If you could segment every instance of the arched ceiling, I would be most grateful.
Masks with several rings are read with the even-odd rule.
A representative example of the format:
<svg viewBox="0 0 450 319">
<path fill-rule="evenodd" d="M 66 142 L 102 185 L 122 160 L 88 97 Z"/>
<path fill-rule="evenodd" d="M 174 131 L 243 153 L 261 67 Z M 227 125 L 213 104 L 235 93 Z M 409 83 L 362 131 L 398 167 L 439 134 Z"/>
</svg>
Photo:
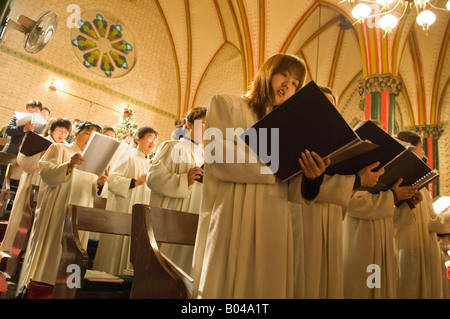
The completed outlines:
<svg viewBox="0 0 450 319">
<path fill-rule="evenodd" d="M 321 84 L 330 86 L 338 96 L 345 94 L 346 90 L 359 81 L 376 74 L 390 74 L 403 80 L 403 89 L 396 100 L 409 119 L 408 125 L 437 124 L 450 118 L 442 114 L 443 110 L 448 112 L 450 63 L 449 52 L 449 10 L 434 10 L 438 17 L 427 33 L 415 23 L 414 8 L 408 9 L 397 27 L 389 34 L 378 28 L 374 28 L 368 23 L 358 24 L 350 14 L 355 4 L 340 1 L 256 0 L 153 0 L 159 14 L 165 25 L 171 45 L 176 68 L 179 93 L 179 117 L 183 116 L 189 108 L 200 102 L 203 88 L 211 73 L 217 72 L 217 67 L 228 57 L 241 65 L 235 88 L 243 91 L 252 80 L 258 68 L 269 55 L 281 52 L 297 54 L 308 63 L 308 80 L 312 79 Z M 430 1 L 435 6 L 445 8 L 446 0 Z"/>
</svg>

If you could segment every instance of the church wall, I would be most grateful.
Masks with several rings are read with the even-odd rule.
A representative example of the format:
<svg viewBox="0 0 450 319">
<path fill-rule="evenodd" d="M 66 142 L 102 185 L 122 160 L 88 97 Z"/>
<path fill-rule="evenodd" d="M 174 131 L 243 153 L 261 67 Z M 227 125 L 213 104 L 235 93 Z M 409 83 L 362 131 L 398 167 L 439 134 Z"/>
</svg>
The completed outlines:
<svg viewBox="0 0 450 319">
<path fill-rule="evenodd" d="M 76 2 L 82 12 L 97 9 L 101 13 L 105 12 L 120 20 L 129 33 L 136 55 L 136 64 L 128 73 L 120 77 L 108 77 L 90 71 L 84 66 L 76 55 L 77 48 L 71 42 L 74 36 L 70 27 L 71 16 L 75 11 L 70 9 L 74 1 L 48 0 L 15 0 L 10 16 L 13 20 L 20 14 L 36 19 L 40 13 L 50 9 L 58 15 L 58 25 L 55 35 L 43 50 L 35 54 L 27 53 L 23 47 L 23 34 L 15 30 L 10 30 L 7 39 L 0 48 L 0 125 L 5 126 L 15 111 L 24 111 L 26 102 L 31 99 L 39 100 L 52 111 L 51 115 L 84 120 L 88 119 L 100 125 L 114 125 L 120 120 L 122 109 L 128 106 L 132 108 L 139 126 L 150 125 L 160 132 L 160 140 L 169 139 L 174 121 L 178 116 L 179 97 L 176 68 L 166 28 L 153 2 L 142 0 L 121 0 L 108 2 L 105 8 L 105 2 L 82 0 Z M 50 90 L 49 86 L 54 78 L 66 93 Z"/>
</svg>

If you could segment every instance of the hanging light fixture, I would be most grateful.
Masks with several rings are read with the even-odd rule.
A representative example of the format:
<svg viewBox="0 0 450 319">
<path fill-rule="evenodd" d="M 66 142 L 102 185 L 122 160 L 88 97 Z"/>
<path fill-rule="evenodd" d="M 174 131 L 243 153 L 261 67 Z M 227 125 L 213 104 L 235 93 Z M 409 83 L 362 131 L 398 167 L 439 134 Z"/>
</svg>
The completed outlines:
<svg viewBox="0 0 450 319">
<path fill-rule="evenodd" d="M 386 15 L 385 15 L 380 19 L 379 24 L 382 29 L 386 31 L 386 33 L 390 33 L 396 26 L 398 22 L 397 18 L 393 15 L 392 14 L 388 14 Z"/>
<path fill-rule="evenodd" d="M 361 4 L 356 5 L 352 11 L 352 16 L 360 22 L 363 22 L 370 14 L 372 10 L 371 7 L 363 3 L 359 3 Z"/>
<path fill-rule="evenodd" d="M 423 30 L 428 30 L 429 26 L 433 24 L 435 22 L 436 18 L 436 16 L 432 11 L 428 10 L 424 10 L 416 17 L 416 21 L 419 25 L 423 27 Z"/>
<path fill-rule="evenodd" d="M 428 31 L 429 27 L 436 21 L 436 15 L 430 10 L 441 10 L 450 11 L 450 0 L 446 3 L 446 9 L 437 7 L 430 2 L 430 0 L 374 0 L 344 0 L 340 2 L 348 2 L 356 4 L 352 11 L 353 16 L 360 24 L 369 18 L 377 18 L 378 26 L 389 33 L 395 28 L 399 20 L 403 18 L 408 8 L 414 7 L 417 15 L 416 22 L 422 27 L 424 31 Z M 399 11 L 399 8 L 403 7 L 403 11 L 398 18 L 397 16 Z"/>
</svg>

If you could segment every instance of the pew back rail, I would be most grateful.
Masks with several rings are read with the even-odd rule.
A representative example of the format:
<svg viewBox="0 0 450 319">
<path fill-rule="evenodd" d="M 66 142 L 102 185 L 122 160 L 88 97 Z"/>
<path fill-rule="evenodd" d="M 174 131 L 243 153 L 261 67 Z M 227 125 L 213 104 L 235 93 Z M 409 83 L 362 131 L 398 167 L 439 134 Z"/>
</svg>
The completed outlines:
<svg viewBox="0 0 450 319">
<path fill-rule="evenodd" d="M 159 243 L 164 243 L 188 245 L 194 246 L 198 223 L 198 215 L 190 213 L 154 207 L 142 204 L 135 204 L 133 207 L 133 212 L 130 259 L 134 270 L 134 279 L 130 297 L 132 299 L 184 299 L 192 297 L 192 288 L 193 282 L 192 278 L 160 252 L 159 247 Z"/>
<path fill-rule="evenodd" d="M 68 265 L 77 265 L 81 268 L 80 277 L 84 279 L 89 263 L 89 258 L 88 254 L 81 244 L 79 234 L 80 231 L 86 231 L 128 236 L 131 236 L 131 214 L 117 212 L 96 208 L 85 207 L 73 205 L 69 205 L 67 211 L 64 227 L 62 242 L 62 254 L 52 298 L 57 299 L 82 299 L 86 298 L 93 299 L 105 299 L 128 298 L 127 292 L 119 291 L 87 292 L 83 291 L 83 279 L 80 287 L 69 287 L 70 277 L 72 273 L 68 270 Z"/>
</svg>

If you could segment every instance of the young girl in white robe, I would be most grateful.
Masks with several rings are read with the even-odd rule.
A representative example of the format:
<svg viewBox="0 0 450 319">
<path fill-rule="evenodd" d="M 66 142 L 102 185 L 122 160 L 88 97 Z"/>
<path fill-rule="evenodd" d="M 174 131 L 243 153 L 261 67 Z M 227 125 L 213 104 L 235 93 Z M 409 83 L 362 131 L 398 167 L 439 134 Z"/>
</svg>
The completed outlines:
<svg viewBox="0 0 450 319">
<path fill-rule="evenodd" d="M 27 197 L 32 186 L 39 186 L 40 181 L 39 170 L 39 161 L 43 153 L 39 153 L 32 156 L 27 156 L 20 152 L 20 149 L 17 158 L 17 163 L 24 172 L 22 173 L 14 199 L 14 201 L 8 221 L 8 225 L 2 242 L 0 246 L 0 251 L 6 252 L 10 252 L 19 226 L 22 219 L 23 211 L 24 206 L 27 200 Z M 63 143 L 71 130 L 71 124 L 69 120 L 60 118 L 52 119 L 49 128 L 49 135 L 44 137 L 53 143 Z"/>
<path fill-rule="evenodd" d="M 203 176 L 203 169 L 201 168 L 204 162 L 203 155 L 203 143 L 204 123 L 207 109 L 204 107 L 197 107 L 192 109 L 186 117 L 186 133 L 184 137 L 178 140 L 170 140 L 162 143 L 154 158 L 147 177 L 147 185 L 151 189 L 150 206 L 167 208 L 197 214 L 199 214 L 202 195 L 202 183 L 195 180 Z M 191 272 L 193 253 L 193 247 L 170 244 L 161 244 L 160 251 L 175 263 L 188 274 Z"/>
<path fill-rule="evenodd" d="M 303 61 L 296 56 L 285 54 L 276 54 L 268 59 L 260 69 L 250 89 L 245 96 L 226 94 L 215 95 L 211 100 L 206 119 L 207 139 L 205 136 L 205 170 L 202 206 L 196 240 L 193 269 L 194 289 L 198 298 L 293 298 L 293 248 L 292 227 L 288 201 L 303 202 L 301 185 L 311 180 L 313 184 L 329 164 L 312 151 L 299 154 L 299 162 L 304 172 L 284 184 L 272 174 L 262 173 L 268 167 L 258 159 L 254 162 L 249 160 L 251 152 L 247 146 L 237 143 L 238 136 L 234 134 L 227 134 L 227 130 L 246 130 L 277 106 L 284 102 L 303 86 L 306 73 L 306 67 Z M 242 154 L 247 162 L 228 161 L 228 154 Z M 213 158 L 221 153 L 223 158 Z"/>
<path fill-rule="evenodd" d="M 82 153 L 92 133 L 101 129 L 98 125 L 89 122 L 85 122 L 78 127 L 74 142 L 69 145 L 61 144 L 52 144 L 39 162 L 40 175 L 42 179 L 40 186 L 34 223 L 28 243 L 19 279 L 18 292 L 31 281 L 52 287 L 55 283 L 62 251 L 61 243 L 65 218 L 68 205 L 71 204 L 89 207 L 93 207 L 94 199 L 107 181 L 109 172 L 108 170 L 100 177 L 94 174 L 76 169 L 76 166 L 83 162 Z M 86 249 L 89 232 L 83 232 L 80 237 L 80 241 Z M 28 297 L 36 296 L 28 285 Z M 51 298 L 51 289 L 48 294 L 38 298 Z"/>
<path fill-rule="evenodd" d="M 150 167 L 150 162 L 147 157 L 155 151 L 157 140 L 157 132 L 151 127 L 145 126 L 139 128 L 135 135 L 135 142 L 136 148 L 129 148 L 129 154 L 121 154 L 121 158 L 124 162 L 118 162 L 111 170 L 108 181 L 108 197 L 106 209 L 121 212 L 125 212 L 131 214 L 133 205 L 137 203 L 149 204 L 151 191 L 146 185 L 146 177 Z M 93 269 L 103 271 L 112 274 L 122 275 L 126 269 L 131 271 L 132 267 L 129 256 L 130 250 L 130 237 L 110 234 L 100 234 L 99 240 L 93 265 Z"/>
<path fill-rule="evenodd" d="M 423 200 L 415 207 L 416 222 L 405 226 L 398 229 L 395 237 L 398 251 L 399 269 L 399 298 L 406 299 L 434 299 L 443 297 L 442 282 L 442 263 L 440 253 L 440 249 L 437 234 L 445 234 L 450 232 L 450 212 L 440 214 L 436 214 L 433 208 L 432 199 L 427 188 L 421 188 L 420 193 Z M 403 131 L 398 133 L 397 138 L 401 140 L 409 143 L 415 147 L 414 151 L 418 157 L 423 158 L 424 154 L 421 137 L 416 133 L 412 131 Z"/>
</svg>

